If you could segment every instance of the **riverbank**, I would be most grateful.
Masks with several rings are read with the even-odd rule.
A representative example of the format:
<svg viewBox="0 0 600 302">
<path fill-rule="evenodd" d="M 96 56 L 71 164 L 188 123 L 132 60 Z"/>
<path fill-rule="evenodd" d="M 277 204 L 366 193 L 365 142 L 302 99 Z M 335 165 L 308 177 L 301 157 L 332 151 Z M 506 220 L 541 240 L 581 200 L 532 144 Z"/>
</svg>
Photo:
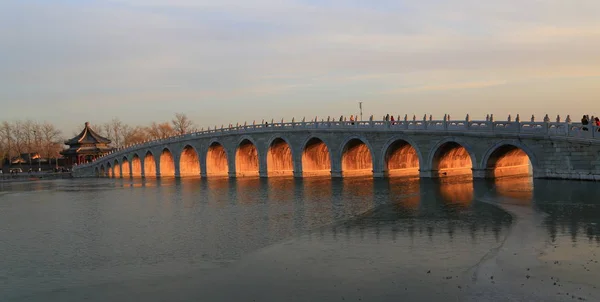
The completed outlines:
<svg viewBox="0 0 600 302">
<path fill-rule="evenodd" d="M 72 178 L 71 172 L 60 172 L 58 173 L 25 173 L 8 175 L 4 174 L 0 176 L 0 183 L 16 182 L 20 182 L 35 181 L 42 180 L 63 179 Z"/>
</svg>

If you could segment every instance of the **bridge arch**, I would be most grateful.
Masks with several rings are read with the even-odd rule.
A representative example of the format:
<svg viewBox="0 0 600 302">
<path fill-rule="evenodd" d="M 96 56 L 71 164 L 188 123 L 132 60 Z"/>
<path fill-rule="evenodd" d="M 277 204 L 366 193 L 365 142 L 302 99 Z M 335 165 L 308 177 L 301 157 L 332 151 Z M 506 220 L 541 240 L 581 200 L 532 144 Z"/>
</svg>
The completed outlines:
<svg viewBox="0 0 600 302">
<path fill-rule="evenodd" d="M 113 169 L 113 174 L 115 178 L 122 178 L 122 175 L 121 166 L 118 161 L 117 159 L 114 160 Z"/>
<path fill-rule="evenodd" d="M 341 144 L 339 157 L 341 162 L 341 169 L 343 177 L 351 176 L 372 175 L 373 171 L 374 163 L 373 149 L 366 138 L 358 136 L 350 136 Z"/>
<path fill-rule="evenodd" d="M 149 149 L 145 154 L 143 162 L 144 170 L 143 168 L 144 173 L 144 177 L 156 177 L 157 175 L 156 166 L 156 162 L 153 154 Z"/>
<path fill-rule="evenodd" d="M 173 154 L 168 147 L 164 147 L 162 151 L 159 158 L 160 176 L 163 177 L 174 177 L 175 175 L 175 161 L 173 155 Z"/>
<path fill-rule="evenodd" d="M 131 177 L 131 171 L 130 162 L 126 156 L 124 157 L 123 158 L 121 164 L 121 169 L 123 177 Z"/>
<path fill-rule="evenodd" d="M 421 152 L 417 144 L 409 138 L 402 136 L 394 136 L 386 142 L 382 150 L 380 159 L 381 169 L 385 176 L 391 177 L 400 176 L 418 176 L 422 164 L 424 163 Z"/>
<path fill-rule="evenodd" d="M 259 168 L 260 166 L 258 149 L 256 144 L 252 138 L 248 136 L 242 136 L 238 142 L 236 150 L 235 159 L 236 175 L 241 177 L 248 176 L 259 176 Z"/>
<path fill-rule="evenodd" d="M 329 146 L 321 138 L 314 136 L 309 136 L 304 142 L 302 146 L 302 172 L 304 177 L 323 175 L 331 175 L 332 163 L 332 157 Z"/>
<path fill-rule="evenodd" d="M 276 176 L 292 176 L 294 171 L 294 156 L 292 148 L 290 143 L 285 137 L 277 136 L 270 139 L 267 145 L 267 157 L 266 161 L 267 165 L 267 173 L 269 177 Z"/>
<path fill-rule="evenodd" d="M 200 162 L 198 153 L 195 147 L 189 145 L 185 145 L 181 152 L 179 159 L 179 167 L 180 177 L 193 176 L 200 176 Z"/>
<path fill-rule="evenodd" d="M 105 168 L 103 164 L 101 164 L 100 169 L 100 177 L 106 177 L 106 172 Z"/>
<path fill-rule="evenodd" d="M 229 172 L 228 158 L 228 154 L 222 143 L 219 141 L 214 139 L 209 142 L 206 154 L 206 162 L 205 166 L 206 172 L 207 177 L 224 176 L 228 176 Z"/>
<path fill-rule="evenodd" d="M 483 157 L 480 165 L 485 171 L 485 178 L 495 178 L 509 176 L 516 176 L 533 175 L 533 173 L 537 168 L 537 160 L 534 153 L 525 145 L 516 140 L 503 140 L 496 143 L 495 145 L 488 149 Z"/>
<path fill-rule="evenodd" d="M 94 173 L 95 177 L 100 177 L 99 167 L 98 169 L 97 165 L 94 169 Z"/>
<path fill-rule="evenodd" d="M 451 137 L 440 140 L 431 150 L 429 154 L 428 162 L 433 174 L 432 177 L 440 177 L 464 175 L 472 175 L 472 170 L 477 167 L 477 163 L 475 154 L 469 144 L 458 138 Z"/>
<path fill-rule="evenodd" d="M 110 178 L 113 178 L 114 177 L 114 173 L 113 168 L 110 162 L 107 162 L 106 165 L 106 176 Z"/>
<path fill-rule="evenodd" d="M 131 164 L 131 176 L 134 177 L 142 177 L 142 163 L 140 157 L 137 153 L 135 153 L 132 155 Z"/>
</svg>

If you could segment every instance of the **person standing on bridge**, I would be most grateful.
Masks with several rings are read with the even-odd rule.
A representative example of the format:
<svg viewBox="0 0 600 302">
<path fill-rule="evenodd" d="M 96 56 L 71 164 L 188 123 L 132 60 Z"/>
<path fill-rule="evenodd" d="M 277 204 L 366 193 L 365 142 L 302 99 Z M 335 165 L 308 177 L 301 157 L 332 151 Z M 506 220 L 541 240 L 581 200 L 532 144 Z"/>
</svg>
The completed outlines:
<svg viewBox="0 0 600 302">
<path fill-rule="evenodd" d="M 350 119 L 351 125 L 354 125 L 354 116 L 352 115 L 351 114 Z"/>
<path fill-rule="evenodd" d="M 395 120 L 393 114 L 391 117 L 390 115 L 391 124 L 394 125 L 395 125 Z"/>
<path fill-rule="evenodd" d="M 583 115 L 581 122 L 582 124 L 582 130 L 584 131 L 588 131 L 587 125 L 589 124 L 589 121 L 586 115 Z"/>
</svg>

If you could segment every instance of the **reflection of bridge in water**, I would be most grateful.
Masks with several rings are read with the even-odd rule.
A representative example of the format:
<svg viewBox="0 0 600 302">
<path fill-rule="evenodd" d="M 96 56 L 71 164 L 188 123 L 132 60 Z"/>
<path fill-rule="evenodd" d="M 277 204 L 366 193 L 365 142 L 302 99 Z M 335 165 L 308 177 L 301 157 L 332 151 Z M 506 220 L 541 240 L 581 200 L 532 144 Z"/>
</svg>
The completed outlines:
<svg viewBox="0 0 600 302">
<path fill-rule="evenodd" d="M 268 219 L 259 221 L 254 217 L 243 217 L 239 219 L 241 233 L 246 232 L 246 228 L 261 223 L 266 233 L 298 234 L 325 225 L 321 232 L 338 236 L 377 236 L 391 240 L 397 236 L 440 238 L 451 241 L 454 236 L 475 241 L 485 238 L 500 238 L 511 225 L 512 217 L 493 205 L 476 201 L 481 198 L 532 208 L 545 213 L 543 225 L 551 241 L 567 239 L 574 242 L 592 241 L 600 246 L 600 203 L 593 197 L 600 194 L 600 189 L 592 182 L 581 182 L 557 180 L 535 180 L 529 177 L 510 177 L 491 180 L 472 180 L 468 178 L 442 178 L 438 179 L 396 178 L 385 180 L 371 180 L 363 178 L 331 179 L 320 177 L 303 179 L 285 178 L 253 178 L 231 179 L 225 178 L 203 179 L 194 178 L 172 179 L 134 179 L 130 181 L 111 182 L 111 186 L 160 187 L 165 200 L 174 200 L 173 193 L 179 191 L 187 207 L 196 207 L 198 196 L 205 196 L 207 205 L 217 207 L 235 206 L 240 207 L 261 207 Z M 330 225 L 334 221 L 345 221 L 342 223 Z M 265 198 L 272 201 L 265 203 Z"/>
<path fill-rule="evenodd" d="M 456 175 L 471 175 L 476 178 L 489 178 L 529 174 L 535 178 L 600 179 L 600 138 L 596 131 L 581 131 L 581 126 L 570 122 L 480 121 L 452 121 L 447 118 L 441 121 L 423 120 L 349 122 L 285 122 L 266 125 L 248 125 L 203 131 L 144 143 L 118 150 L 95 161 L 73 168 L 75 177 L 144 177 L 227 176 L 231 177 L 254 176 L 268 177 L 287 176 L 306 177 L 320 175 L 339 177 L 358 175 L 371 175 L 375 177 L 413 176 L 428 177 L 440 177 Z"/>
</svg>

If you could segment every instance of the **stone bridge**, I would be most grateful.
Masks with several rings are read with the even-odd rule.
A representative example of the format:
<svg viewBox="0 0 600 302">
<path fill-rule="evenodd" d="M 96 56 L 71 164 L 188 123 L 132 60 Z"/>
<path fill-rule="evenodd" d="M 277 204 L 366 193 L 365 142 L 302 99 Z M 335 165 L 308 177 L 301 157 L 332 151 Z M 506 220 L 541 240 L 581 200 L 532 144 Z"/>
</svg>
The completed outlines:
<svg viewBox="0 0 600 302">
<path fill-rule="evenodd" d="M 310 121 L 244 125 L 217 128 L 138 144 L 117 150 L 94 161 L 73 168 L 74 177 L 175 177 L 198 176 L 204 177 L 223 176 L 233 177 L 254 176 L 266 177 L 285 176 L 306 177 L 320 175 L 339 177 L 359 175 L 371 175 L 375 177 L 412 176 L 429 177 L 441 177 L 457 175 L 471 175 L 476 178 L 485 178 L 529 174 L 536 178 L 550 178 L 600 180 L 600 133 L 594 125 L 583 129 L 582 124 L 560 121 L 550 122 L 546 115 L 543 122 L 513 120 L 495 122 L 492 117 L 484 121 L 450 120 L 447 115 L 443 120 L 421 119 L 390 121 Z"/>
</svg>

